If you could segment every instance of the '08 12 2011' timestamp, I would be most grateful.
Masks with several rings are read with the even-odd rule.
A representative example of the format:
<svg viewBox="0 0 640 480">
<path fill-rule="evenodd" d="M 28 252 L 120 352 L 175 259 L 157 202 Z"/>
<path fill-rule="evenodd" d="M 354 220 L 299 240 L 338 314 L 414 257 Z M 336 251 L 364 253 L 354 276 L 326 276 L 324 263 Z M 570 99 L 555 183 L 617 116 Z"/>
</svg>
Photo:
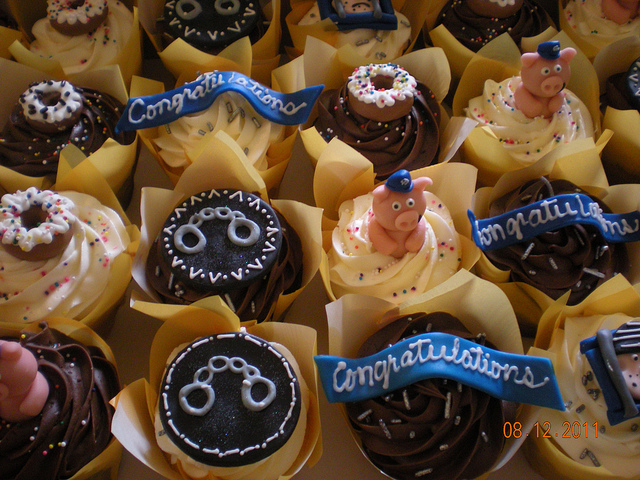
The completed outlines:
<svg viewBox="0 0 640 480">
<path fill-rule="evenodd" d="M 529 432 L 523 432 L 521 422 L 505 422 L 503 426 L 503 433 L 506 438 L 519 438 L 523 435 L 539 438 L 590 438 L 598 438 L 598 421 L 589 424 L 588 422 L 570 422 L 566 421 L 562 423 L 562 428 L 557 431 L 553 431 L 551 423 L 547 421 L 543 422 L 535 422 L 533 426 Z"/>
</svg>

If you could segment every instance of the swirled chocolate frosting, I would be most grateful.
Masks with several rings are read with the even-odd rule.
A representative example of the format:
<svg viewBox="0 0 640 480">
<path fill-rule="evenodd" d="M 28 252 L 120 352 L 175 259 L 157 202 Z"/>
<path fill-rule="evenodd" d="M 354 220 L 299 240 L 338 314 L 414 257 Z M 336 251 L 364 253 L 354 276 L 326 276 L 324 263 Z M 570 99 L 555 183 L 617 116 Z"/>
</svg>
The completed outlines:
<svg viewBox="0 0 640 480">
<path fill-rule="evenodd" d="M 519 45 L 523 37 L 530 37 L 538 35 L 551 26 L 550 19 L 541 7 L 531 0 L 524 0 L 520 9 L 515 13 L 505 18 L 496 18 L 489 14 L 481 15 L 474 12 L 467 4 L 467 0 L 450 0 L 441 11 L 436 22 L 436 26 L 442 24 L 459 42 L 472 51 L 476 52 L 489 41 L 506 32 L 512 37 L 515 42 Z"/>
<path fill-rule="evenodd" d="M 39 371 L 46 377 L 50 387 L 49 397 L 40 415 L 23 422 L 9 424 L 2 421 L 0 425 L 0 475 L 2 479 L 29 480 L 65 479 L 71 477 L 106 448 L 111 439 L 110 426 L 114 410 L 109 401 L 120 389 L 116 369 L 96 347 L 87 347 L 42 322 L 40 333 L 24 332 L 19 342 L 37 357 Z"/>
<path fill-rule="evenodd" d="M 588 225 L 576 224 L 540 235 L 530 240 L 499 249 L 486 252 L 487 257 L 499 268 L 511 270 L 511 280 L 527 283 L 539 289 L 552 298 L 556 299 L 570 290 L 569 304 L 574 305 L 582 301 L 598 286 L 616 274 L 623 273 L 627 267 L 627 251 L 624 244 L 609 243 L 604 240 L 596 227 Z M 589 194 L 567 180 L 548 180 L 543 177 L 537 180 L 532 180 L 515 190 L 493 202 L 490 206 L 489 215 L 492 217 L 556 195 L 576 193 Z M 599 199 L 589 195 L 605 213 L 611 213 L 610 209 Z"/>
<path fill-rule="evenodd" d="M 134 132 L 115 134 L 115 126 L 120 117 L 123 106 L 119 101 L 107 94 L 88 88 L 79 89 L 83 94 L 83 110 L 78 120 L 64 130 L 56 132 L 42 132 L 35 129 L 27 122 L 21 104 L 17 103 L 0 135 L 0 164 L 19 173 L 30 176 L 56 175 L 60 150 L 68 144 L 72 144 L 79 148 L 86 156 L 99 149 L 108 138 L 113 138 L 121 144 L 130 144 L 136 136 Z"/>
<path fill-rule="evenodd" d="M 292 227 L 288 224 L 283 216 L 276 212 L 281 225 L 282 237 L 282 243 L 275 263 L 265 275 L 248 286 L 242 288 L 230 289 L 220 294 L 223 299 L 242 321 L 254 320 L 263 321 L 269 316 L 272 307 L 282 293 L 286 294 L 300 288 L 302 279 L 302 246 L 299 236 Z M 146 276 L 152 287 L 160 296 L 164 302 L 176 304 L 189 304 L 211 295 L 211 292 L 200 290 L 193 285 L 189 286 L 179 280 L 173 280 L 167 264 L 162 261 L 157 239 L 150 250 L 146 266 Z M 218 255 L 224 255 L 224 252 L 213 252 Z"/>
<path fill-rule="evenodd" d="M 359 100 L 350 99 L 346 85 L 338 90 L 329 90 L 322 93 L 318 101 L 318 117 L 315 122 L 314 126 L 327 142 L 336 137 L 354 148 L 372 162 L 378 179 L 385 179 L 399 169 L 413 170 L 427 166 L 437 161 L 439 138 L 440 107 L 430 89 L 423 84 L 418 83 L 419 94 L 414 100 L 414 104 L 409 114 L 398 119 L 383 123 L 366 118 L 358 114 L 352 109 L 350 102 Z"/>
<path fill-rule="evenodd" d="M 371 461 L 386 474 L 398 480 L 422 478 L 445 480 L 475 478 L 490 469 L 502 451 L 505 439 L 502 429 L 504 422 L 503 402 L 477 390 L 454 381 L 428 378 L 386 396 L 345 404 L 351 424 L 361 439 L 363 449 Z M 358 353 L 358 357 L 367 357 L 407 338 L 433 331 L 448 333 L 482 344 L 485 336 L 473 336 L 457 318 L 443 312 L 419 313 L 400 317 L 371 336 L 363 345 Z"/>
</svg>

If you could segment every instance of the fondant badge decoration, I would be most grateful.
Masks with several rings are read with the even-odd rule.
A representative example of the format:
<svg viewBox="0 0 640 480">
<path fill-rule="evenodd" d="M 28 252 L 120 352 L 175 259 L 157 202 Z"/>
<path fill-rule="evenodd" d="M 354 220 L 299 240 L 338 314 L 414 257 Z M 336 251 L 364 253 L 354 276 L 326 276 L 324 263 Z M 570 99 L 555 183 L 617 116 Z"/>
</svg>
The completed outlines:
<svg viewBox="0 0 640 480">
<path fill-rule="evenodd" d="M 396 30 L 398 22 L 391 0 L 318 0 L 317 2 L 320 15 L 322 19 L 329 18 L 336 26 L 341 31 L 362 28 L 378 30 Z"/>
<path fill-rule="evenodd" d="M 634 61 L 634 62 L 630 67 L 627 73 L 627 87 L 632 99 L 635 108 L 640 108 L 640 57 Z"/>
<path fill-rule="evenodd" d="M 604 239 L 612 243 L 634 242 L 640 240 L 640 211 L 635 211 L 623 214 L 608 214 L 603 212 L 599 205 L 588 196 L 581 194 L 564 194 L 545 199 L 491 218 L 477 220 L 472 211 L 468 210 L 468 216 L 471 222 L 473 239 L 478 246 L 485 251 L 498 249 L 533 238 L 541 234 L 574 224 L 586 224 L 596 226 L 600 231 Z"/>
<path fill-rule="evenodd" d="M 319 370 L 324 390 L 329 402 L 354 402 L 377 397 L 429 378 L 441 378 L 457 381 L 500 399 L 561 410 L 565 409 L 550 359 L 501 352 L 449 334 L 433 332 L 411 337 L 368 357 L 357 359 L 351 359 L 322 355 L 314 357 Z"/>
<path fill-rule="evenodd" d="M 315 102 L 323 89 L 323 85 L 312 86 L 299 91 L 288 94 L 277 92 L 266 87 L 246 76 L 237 72 L 221 72 L 215 71 L 198 76 L 196 80 L 176 89 L 160 94 L 130 98 L 116 127 L 116 132 L 144 129 L 168 124 L 184 116 L 202 111 L 208 108 L 220 94 L 232 91 L 245 97 L 258 114 L 273 122 L 284 125 L 296 125 L 304 123 L 307 119 Z"/>
</svg>

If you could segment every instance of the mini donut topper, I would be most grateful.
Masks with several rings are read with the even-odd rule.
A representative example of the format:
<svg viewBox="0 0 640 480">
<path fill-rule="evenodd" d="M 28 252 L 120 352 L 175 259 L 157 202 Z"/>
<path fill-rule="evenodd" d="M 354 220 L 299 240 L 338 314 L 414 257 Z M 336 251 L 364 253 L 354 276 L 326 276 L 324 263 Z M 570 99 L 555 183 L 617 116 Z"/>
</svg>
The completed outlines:
<svg viewBox="0 0 640 480">
<path fill-rule="evenodd" d="M 320 15 L 322 19 L 329 18 L 336 26 L 341 31 L 362 28 L 378 30 L 396 30 L 398 21 L 392 4 L 390 0 L 318 0 L 317 2 Z"/>
<path fill-rule="evenodd" d="M 640 14 L 640 0 L 602 0 L 601 5 L 603 15 L 608 19 L 620 25 L 624 25 L 635 18 Z"/>
<path fill-rule="evenodd" d="M 38 364 L 34 355 L 15 341 L 8 341 L 0 340 L 0 418 L 8 422 L 18 422 L 27 420 L 39 414 L 47 401 L 49 390 L 49 386 L 45 377 L 38 370 Z"/>
<path fill-rule="evenodd" d="M 467 5 L 476 15 L 489 18 L 507 18 L 518 12 L 522 6 L 524 0 L 466 0 Z"/>
<path fill-rule="evenodd" d="M 354 111 L 365 118 L 380 122 L 386 122 L 400 118 L 409 113 L 413 107 L 414 99 L 419 93 L 416 79 L 400 66 L 390 63 L 385 64 L 373 64 L 357 67 L 348 79 L 347 86 L 351 106 Z"/>
<path fill-rule="evenodd" d="M 400 258 L 406 254 L 418 252 L 423 245 L 426 232 L 426 221 L 423 216 L 427 205 L 424 189 L 433 183 L 429 177 L 419 177 L 412 180 L 410 173 L 405 170 L 400 170 L 390 176 L 384 184 L 377 187 L 372 191 L 373 199 L 371 213 L 368 221 L 369 237 L 374 247 L 378 252 Z"/>
<path fill-rule="evenodd" d="M 54 29 L 65 35 L 74 36 L 84 35 L 96 29 L 106 20 L 109 11 L 107 0 L 48 0 L 47 13 L 47 18 Z"/>
<path fill-rule="evenodd" d="M 602 329 L 598 331 L 594 337 L 584 340 L 580 344 L 580 350 L 587 358 L 600 387 L 607 407 L 607 416 L 611 425 L 615 425 L 628 419 L 640 416 L 640 319 L 635 319 L 625 323 L 616 330 Z"/>
<path fill-rule="evenodd" d="M 22 106 L 22 112 L 28 124 L 38 131 L 44 133 L 53 133 L 65 130 L 72 125 L 76 124 L 82 113 L 84 105 L 84 98 L 81 90 L 67 81 L 56 81 L 50 80 L 37 83 L 32 83 L 29 87 L 19 98 L 19 102 Z"/>
<path fill-rule="evenodd" d="M 565 99 L 564 89 L 569 80 L 571 71 L 568 63 L 577 54 L 576 50 L 570 47 L 561 49 L 558 40 L 540 43 L 536 53 L 526 53 L 521 56 L 522 65 L 519 83 L 514 92 L 514 99 L 517 108 L 530 118 L 541 116 L 548 118 L 560 109 Z"/>
</svg>

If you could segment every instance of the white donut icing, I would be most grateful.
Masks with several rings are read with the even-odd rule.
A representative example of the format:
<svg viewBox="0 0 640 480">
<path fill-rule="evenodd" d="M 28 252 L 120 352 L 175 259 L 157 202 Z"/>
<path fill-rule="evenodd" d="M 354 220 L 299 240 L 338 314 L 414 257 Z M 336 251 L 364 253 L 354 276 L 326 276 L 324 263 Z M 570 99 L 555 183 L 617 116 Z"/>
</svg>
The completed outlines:
<svg viewBox="0 0 640 480">
<path fill-rule="evenodd" d="M 168 125 L 157 128 L 157 137 L 152 140 L 158 149 L 160 157 L 168 166 L 176 168 L 185 167 L 193 161 L 188 158 L 189 153 L 207 136 L 223 131 L 233 138 L 247 156 L 251 164 L 258 170 L 266 170 L 268 166 L 267 152 L 272 144 L 285 140 L 285 128 L 281 125 L 269 121 L 258 115 L 245 98 L 232 92 L 228 92 L 220 95 L 208 109 L 191 115 L 184 116 Z"/>
<path fill-rule="evenodd" d="M 47 17 L 37 21 L 32 28 L 32 32 L 35 39 L 30 46 L 30 50 L 36 54 L 59 62 L 64 71 L 68 75 L 107 65 L 112 64 L 130 37 L 133 29 L 133 14 L 124 4 L 117 0 L 107 0 L 109 12 L 104 22 L 95 30 L 87 34 L 72 36 L 63 34 L 52 26 Z"/>
<path fill-rule="evenodd" d="M 85 24 L 89 22 L 92 18 L 101 16 L 105 8 L 107 8 L 107 0 L 85 0 L 81 6 L 75 7 L 71 5 L 75 2 L 71 0 L 48 0 L 47 14 L 48 20 L 53 20 L 61 24 L 66 23 L 72 25 L 78 22 Z"/>
<path fill-rule="evenodd" d="M 35 322 L 50 316 L 81 317 L 93 308 L 103 295 L 109 279 L 112 260 L 127 248 L 130 240 L 124 225 L 118 214 L 91 196 L 75 192 L 60 192 L 60 196 L 68 199 L 66 205 L 73 205 L 72 212 L 77 219 L 70 228 L 72 233 L 69 243 L 63 251 L 50 259 L 34 261 L 21 260 L 8 253 L 4 248 L 0 248 L 0 316 L 7 321 L 25 323 Z"/>
<path fill-rule="evenodd" d="M 474 119 L 494 133 L 510 156 L 522 164 L 529 164 L 535 162 L 558 145 L 582 138 L 594 136 L 593 123 L 588 108 L 569 90 L 564 90 L 566 97 L 560 109 L 549 118 L 542 117 L 530 118 L 516 108 L 513 93 L 519 82 L 519 77 L 515 76 L 498 83 L 490 79 L 485 82 L 483 95 L 470 100 L 467 110 L 467 116 Z"/>
<path fill-rule="evenodd" d="M 349 91 L 349 95 L 367 104 L 375 103 L 379 108 L 392 107 L 396 102 L 414 98 L 418 93 L 416 79 L 405 70 L 397 65 L 396 64 L 371 64 L 356 68 L 348 80 L 347 87 Z M 391 88 L 387 89 L 381 89 L 377 88 L 372 81 L 376 76 L 392 77 L 393 81 Z"/>
<path fill-rule="evenodd" d="M 23 112 L 26 118 L 36 122 L 50 124 L 60 123 L 72 117 L 79 109 L 83 108 L 83 99 L 81 94 L 67 81 L 48 81 L 31 85 L 28 90 L 23 93 L 20 98 L 20 102 L 23 107 Z M 59 99 L 55 105 L 48 105 L 43 102 L 43 97 L 48 94 L 55 94 L 59 95 Z"/>
<path fill-rule="evenodd" d="M 0 205 L 0 236 L 3 244 L 17 245 L 24 251 L 29 252 L 38 244 L 49 244 L 53 241 L 54 236 L 66 233 L 76 221 L 75 215 L 73 214 L 74 204 L 67 198 L 47 190 L 41 191 L 34 187 L 30 187 L 25 191 L 18 191 L 13 194 L 5 194 Z M 21 215 L 32 207 L 41 209 L 47 213 L 46 219 L 36 227 L 27 229 L 22 223 Z"/>
<path fill-rule="evenodd" d="M 370 241 L 368 233 L 368 219 L 371 215 L 372 195 L 367 194 L 345 202 L 341 205 L 339 222 L 332 234 L 332 247 L 329 253 L 330 281 L 333 292 L 338 298 L 348 293 L 356 293 L 375 296 L 396 304 L 400 303 L 421 294 L 445 281 L 461 267 L 461 243 L 448 210 L 434 194 L 425 191 L 427 198 L 427 209 L 424 214 L 427 225 L 427 231 L 423 245 L 417 253 L 408 253 L 399 259 L 377 252 Z"/>
</svg>

